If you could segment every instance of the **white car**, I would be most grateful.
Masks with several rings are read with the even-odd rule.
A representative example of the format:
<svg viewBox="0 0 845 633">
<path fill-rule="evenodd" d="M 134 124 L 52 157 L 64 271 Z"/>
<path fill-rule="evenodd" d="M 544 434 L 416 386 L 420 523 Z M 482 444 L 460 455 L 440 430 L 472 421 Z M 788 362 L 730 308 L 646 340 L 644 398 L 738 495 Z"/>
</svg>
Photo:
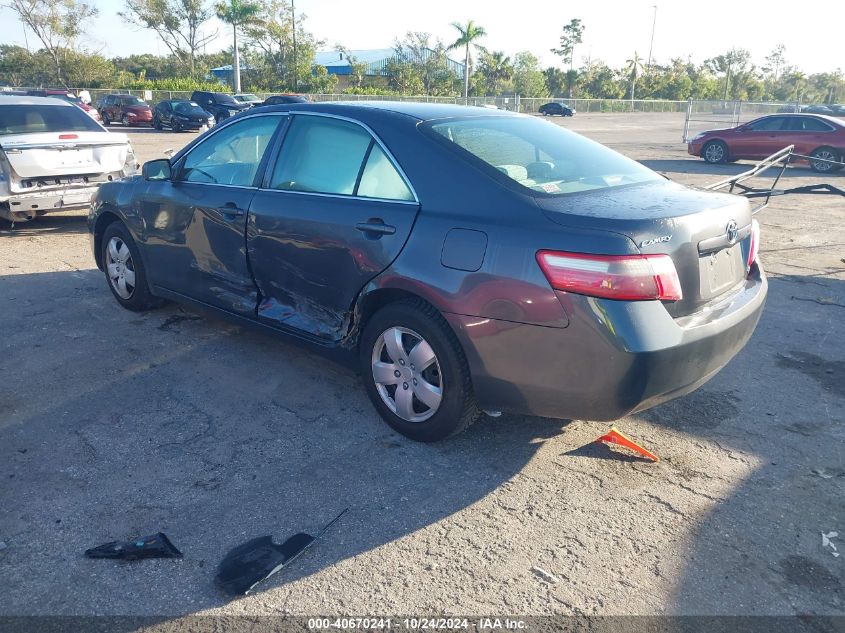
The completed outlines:
<svg viewBox="0 0 845 633">
<path fill-rule="evenodd" d="M 79 108 L 70 103 L 56 99 L 39 97 L 0 96 L 0 218 L 13 222 L 27 221 L 49 212 L 77 208 L 86 208 L 100 184 L 134 175 L 138 168 L 133 150 L 126 135 L 108 131 Z"/>
<path fill-rule="evenodd" d="M 264 103 L 262 99 L 256 95 L 251 93 L 242 93 L 233 95 L 233 97 L 237 102 L 247 104 L 245 105 L 255 106 Z"/>
</svg>

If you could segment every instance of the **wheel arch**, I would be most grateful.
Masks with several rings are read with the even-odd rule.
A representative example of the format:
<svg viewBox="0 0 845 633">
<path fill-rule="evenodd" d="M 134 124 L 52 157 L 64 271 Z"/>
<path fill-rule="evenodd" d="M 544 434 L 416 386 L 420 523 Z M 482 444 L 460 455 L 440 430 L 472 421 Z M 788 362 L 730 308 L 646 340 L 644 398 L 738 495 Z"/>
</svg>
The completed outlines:
<svg viewBox="0 0 845 633">
<path fill-rule="evenodd" d="M 115 208 L 109 206 L 105 206 L 96 219 L 93 232 L 95 261 L 98 268 L 103 271 L 102 252 L 102 238 L 105 231 L 108 226 L 116 221 L 122 223 L 127 226 Z"/>
</svg>

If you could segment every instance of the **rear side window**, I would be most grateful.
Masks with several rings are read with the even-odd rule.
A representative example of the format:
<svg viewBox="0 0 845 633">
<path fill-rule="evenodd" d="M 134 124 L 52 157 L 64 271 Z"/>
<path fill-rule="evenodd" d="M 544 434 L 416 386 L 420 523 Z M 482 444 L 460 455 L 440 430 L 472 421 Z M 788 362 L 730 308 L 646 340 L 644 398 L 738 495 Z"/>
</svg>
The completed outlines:
<svg viewBox="0 0 845 633">
<path fill-rule="evenodd" d="M 101 127 L 88 115 L 82 110 L 74 106 L 51 105 L 0 105 L 0 135 L 53 132 L 103 131 Z"/>
<path fill-rule="evenodd" d="M 833 127 L 818 119 L 807 117 L 790 117 L 786 129 L 793 131 L 811 131 L 816 132 L 829 131 L 833 130 Z"/>
<path fill-rule="evenodd" d="M 293 119 L 271 179 L 271 188 L 283 190 L 341 195 L 353 195 L 392 200 L 413 200 L 413 195 L 404 180 L 388 157 L 367 131 L 359 125 L 346 121 L 326 117 L 298 116 Z"/>
<path fill-rule="evenodd" d="M 513 182 L 540 194 L 559 195 L 659 180 L 661 176 L 636 162 L 610 149 L 547 121 L 525 116 L 496 116 L 453 119 L 423 126 L 424 131 L 429 130 L 459 149 L 472 162 L 477 159 Z"/>
</svg>

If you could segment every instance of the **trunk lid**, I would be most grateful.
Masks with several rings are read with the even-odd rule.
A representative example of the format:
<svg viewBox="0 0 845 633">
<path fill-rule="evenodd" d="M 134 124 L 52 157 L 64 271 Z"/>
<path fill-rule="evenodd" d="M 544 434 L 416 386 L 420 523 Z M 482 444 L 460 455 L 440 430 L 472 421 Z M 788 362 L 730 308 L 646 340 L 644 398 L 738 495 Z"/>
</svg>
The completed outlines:
<svg viewBox="0 0 845 633">
<path fill-rule="evenodd" d="M 709 192 L 684 186 L 667 180 L 623 187 L 616 187 L 574 195 L 536 198 L 537 203 L 549 219 L 558 224 L 569 227 L 598 229 L 621 234 L 631 239 L 642 254 L 667 254 L 673 259 L 683 291 L 683 300 L 664 303 L 671 315 L 678 317 L 693 313 L 734 289 L 748 276 L 746 260 L 750 249 L 751 213 L 748 200 L 739 196 Z"/>
<path fill-rule="evenodd" d="M 119 133 L 88 131 L 78 132 L 52 132 L 3 135 L 0 139 L 0 146 L 18 179 L 81 174 L 96 174 L 116 172 L 122 170 L 130 150 L 126 134 Z"/>
</svg>

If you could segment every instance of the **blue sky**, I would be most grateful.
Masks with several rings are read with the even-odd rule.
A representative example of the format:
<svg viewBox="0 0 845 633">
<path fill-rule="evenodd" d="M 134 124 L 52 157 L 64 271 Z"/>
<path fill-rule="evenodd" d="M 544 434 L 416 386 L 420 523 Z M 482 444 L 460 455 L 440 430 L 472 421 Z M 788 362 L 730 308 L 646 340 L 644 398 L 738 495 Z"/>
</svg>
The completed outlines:
<svg viewBox="0 0 845 633">
<path fill-rule="evenodd" d="M 576 61 L 590 55 L 618 67 L 636 51 L 645 59 L 648 54 L 655 0 L 612 0 L 586 2 L 538 1 L 528 3 L 494 0 L 428 0 L 424 3 L 389 0 L 296 0 L 297 11 L 308 15 L 307 28 L 327 42 L 327 49 L 337 42 L 354 49 L 388 47 L 407 30 L 425 31 L 449 43 L 455 36 L 449 22 L 472 18 L 490 33 L 483 44 L 511 55 L 519 50 L 531 50 L 545 64 L 559 64 L 549 49 L 557 45 L 562 25 L 577 16 L 586 26 L 583 43 L 576 51 Z M 702 61 L 734 46 L 750 49 L 758 66 L 775 45 L 785 43 L 787 60 L 809 73 L 845 68 L 845 58 L 841 55 L 842 27 L 845 22 L 845 3 L 838 0 L 820 3 L 782 3 L 747 3 L 725 0 L 694 2 L 679 0 L 658 1 L 654 56 L 658 61 L 677 56 Z M 110 57 L 135 52 L 166 53 L 153 33 L 132 29 L 115 14 L 123 8 L 123 0 L 92 0 L 100 11 L 84 43 Z M 0 10 L 0 41 L 24 44 L 24 30 L 7 8 Z M 214 22 L 209 29 L 221 28 L 219 38 L 207 47 L 209 53 L 229 44 L 230 32 Z M 34 45 L 34 36 L 29 34 L 29 45 Z"/>
</svg>

